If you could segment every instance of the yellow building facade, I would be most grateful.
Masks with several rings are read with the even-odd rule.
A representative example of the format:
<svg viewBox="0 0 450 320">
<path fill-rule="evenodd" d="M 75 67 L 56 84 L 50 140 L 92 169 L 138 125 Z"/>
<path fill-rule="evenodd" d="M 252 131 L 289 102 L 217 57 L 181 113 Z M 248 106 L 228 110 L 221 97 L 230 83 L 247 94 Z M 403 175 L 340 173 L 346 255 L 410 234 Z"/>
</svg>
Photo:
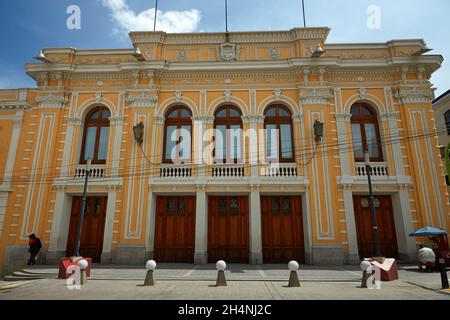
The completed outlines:
<svg viewBox="0 0 450 320">
<path fill-rule="evenodd" d="M 427 45 L 421 40 L 395 40 L 384 43 L 350 44 L 327 44 L 328 28 L 304 28 L 275 32 L 252 32 L 169 34 L 162 32 L 130 32 L 133 49 L 80 50 L 71 48 L 48 48 L 43 51 L 47 61 L 25 65 L 27 74 L 36 80 L 37 88 L 0 91 L 0 236 L 0 262 L 4 272 L 13 271 L 25 262 L 29 234 L 35 232 L 44 244 L 44 262 L 53 263 L 72 253 L 81 203 L 87 158 L 92 159 L 88 188 L 88 203 L 80 253 L 102 263 L 141 263 L 152 257 L 159 261 L 206 263 L 222 257 L 225 261 L 249 263 L 284 262 L 295 259 L 308 264 L 334 264 L 357 263 L 374 250 L 368 205 L 368 186 L 362 151 L 368 149 L 370 153 L 378 221 L 383 254 L 407 261 L 415 260 L 416 240 L 407 234 L 427 224 L 449 230 L 450 211 L 431 102 L 434 93 L 429 78 L 441 65 L 443 58 L 438 55 L 424 55 Z M 136 141 L 133 129 L 140 122 L 143 126 L 142 144 Z M 317 123 L 323 123 L 323 135 L 318 128 Z"/>
</svg>

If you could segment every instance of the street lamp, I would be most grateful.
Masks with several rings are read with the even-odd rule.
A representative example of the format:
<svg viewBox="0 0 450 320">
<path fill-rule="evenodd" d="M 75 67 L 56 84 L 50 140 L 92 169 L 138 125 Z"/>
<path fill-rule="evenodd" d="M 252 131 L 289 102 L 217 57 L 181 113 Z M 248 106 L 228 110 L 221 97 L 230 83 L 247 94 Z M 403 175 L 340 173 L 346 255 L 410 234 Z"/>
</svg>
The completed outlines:
<svg viewBox="0 0 450 320">
<path fill-rule="evenodd" d="M 133 131 L 135 139 L 137 143 L 142 144 L 143 142 L 144 125 L 141 121 L 138 125 L 137 123 L 133 128 Z"/>
<path fill-rule="evenodd" d="M 367 149 L 364 153 L 365 163 L 367 176 L 368 180 L 369 190 L 369 204 L 370 208 L 372 225 L 373 233 L 373 237 L 375 245 L 375 257 L 373 258 L 379 258 L 383 257 L 381 255 L 379 239 L 378 234 L 378 228 L 376 216 L 376 212 L 374 203 L 374 199 L 371 180 L 371 171 L 370 158 L 368 150 Z"/>
<path fill-rule="evenodd" d="M 76 257 L 80 257 L 80 251 L 79 253 L 80 247 L 81 237 L 83 225 L 84 217 L 87 205 L 87 191 L 88 179 L 90 175 L 91 171 L 91 159 L 88 159 L 86 164 L 85 175 L 84 189 L 83 194 L 82 207 L 80 213 L 79 223 L 78 225 L 76 241 L 75 254 Z"/>
</svg>

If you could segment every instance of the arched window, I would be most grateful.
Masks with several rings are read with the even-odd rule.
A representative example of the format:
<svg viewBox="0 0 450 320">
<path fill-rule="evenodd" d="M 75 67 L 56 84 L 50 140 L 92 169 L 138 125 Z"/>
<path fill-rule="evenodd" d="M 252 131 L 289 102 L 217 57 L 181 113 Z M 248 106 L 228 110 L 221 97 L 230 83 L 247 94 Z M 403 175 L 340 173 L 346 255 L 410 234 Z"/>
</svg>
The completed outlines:
<svg viewBox="0 0 450 320">
<path fill-rule="evenodd" d="M 96 107 L 88 113 L 85 119 L 82 148 L 81 152 L 80 163 L 85 164 L 88 159 L 92 159 L 92 164 L 105 164 L 107 155 L 109 131 L 110 120 L 109 122 L 110 112 L 107 107 Z"/>
<path fill-rule="evenodd" d="M 290 110 L 286 107 L 282 105 L 272 105 L 267 108 L 265 112 L 266 151 L 266 156 L 268 161 L 291 162 L 295 162 L 294 151 L 292 117 Z"/>
<path fill-rule="evenodd" d="M 445 124 L 447 129 L 447 134 L 450 135 L 450 110 L 449 110 L 444 113 L 445 120 Z"/>
<path fill-rule="evenodd" d="M 190 111 L 187 107 L 179 106 L 175 106 L 166 113 L 165 122 L 164 156 L 163 161 L 165 163 L 174 163 L 181 164 L 190 162 L 191 156 L 191 140 L 192 124 L 191 117 L 192 115 Z"/>
<path fill-rule="evenodd" d="M 233 106 L 221 106 L 215 113 L 214 123 L 215 133 L 215 141 L 214 158 L 216 162 L 237 163 L 242 161 L 242 124 L 241 113 L 239 109 Z"/>
<path fill-rule="evenodd" d="M 376 111 L 369 105 L 362 103 L 357 103 L 351 107 L 351 115 L 352 137 L 355 159 L 357 161 L 364 161 L 364 151 L 368 149 L 371 162 L 372 161 L 383 161 L 383 159 L 379 129 Z"/>
</svg>

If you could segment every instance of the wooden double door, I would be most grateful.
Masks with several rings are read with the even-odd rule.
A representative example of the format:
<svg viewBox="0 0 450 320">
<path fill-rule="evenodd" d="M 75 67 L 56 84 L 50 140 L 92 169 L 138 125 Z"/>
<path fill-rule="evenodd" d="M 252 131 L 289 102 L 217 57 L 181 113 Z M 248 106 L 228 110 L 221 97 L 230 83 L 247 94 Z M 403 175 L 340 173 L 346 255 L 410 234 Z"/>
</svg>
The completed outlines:
<svg viewBox="0 0 450 320">
<path fill-rule="evenodd" d="M 93 262 L 100 262 L 103 246 L 104 231 L 106 214 L 107 201 L 107 197 L 87 197 L 87 206 L 85 212 L 80 243 L 80 255 L 84 257 L 91 257 Z M 67 246 L 67 256 L 75 256 L 75 245 L 77 234 L 78 226 L 83 199 L 82 197 L 73 197 L 70 223 Z"/>
<path fill-rule="evenodd" d="M 376 196 L 374 201 L 375 205 L 381 254 L 386 257 L 393 258 L 398 258 L 398 250 L 396 234 L 392 201 L 390 196 Z M 354 211 L 356 227 L 359 255 L 361 259 L 371 257 L 373 257 L 375 253 L 375 243 L 373 237 L 372 221 L 368 196 L 353 196 L 354 207 Z"/>
<path fill-rule="evenodd" d="M 161 262 L 181 262 L 192 263 L 194 259 L 195 241 L 195 214 L 196 200 L 195 196 L 158 196 L 156 202 L 155 232 L 154 253 L 155 260 Z"/>
<path fill-rule="evenodd" d="M 221 260 L 232 263 L 249 263 L 249 205 L 247 196 L 209 196 L 208 201 L 208 260 L 212 263 Z"/>
<path fill-rule="evenodd" d="M 304 263 L 304 237 L 301 198 L 300 196 L 261 196 L 261 215 L 262 241 L 263 259 L 264 263 L 286 263 L 293 260 Z"/>
</svg>

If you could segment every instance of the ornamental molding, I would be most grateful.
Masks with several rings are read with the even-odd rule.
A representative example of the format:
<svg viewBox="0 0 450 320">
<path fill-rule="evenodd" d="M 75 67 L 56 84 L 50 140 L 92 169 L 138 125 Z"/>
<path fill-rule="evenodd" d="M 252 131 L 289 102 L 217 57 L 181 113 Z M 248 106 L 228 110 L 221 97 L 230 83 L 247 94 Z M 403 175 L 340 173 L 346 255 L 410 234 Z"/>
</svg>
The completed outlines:
<svg viewBox="0 0 450 320">
<path fill-rule="evenodd" d="M 43 108 L 64 108 L 65 104 L 69 101 L 66 97 L 62 96 L 57 96 L 53 94 L 50 94 L 46 96 L 38 96 L 34 99 L 38 102 L 38 107 Z"/>
<path fill-rule="evenodd" d="M 232 32 L 227 34 L 223 33 L 195 33 L 183 34 L 159 32 L 131 32 L 130 37 L 134 45 L 145 44 L 156 44 L 154 43 L 173 45 L 217 44 L 224 43 L 228 38 L 231 43 L 240 44 L 263 43 L 281 43 L 292 42 L 300 40 L 314 40 L 325 41 L 330 31 L 330 28 L 322 28 L 296 28 L 289 31 L 272 31 L 250 32 Z"/>
<path fill-rule="evenodd" d="M 158 125 L 163 125 L 165 121 L 165 118 L 162 116 L 157 116 L 159 115 L 153 117 L 155 118 L 153 119 L 155 124 Z"/>
<path fill-rule="evenodd" d="M 124 124 L 124 121 L 125 117 L 123 116 L 112 116 L 108 119 L 110 120 L 110 124 L 113 126 L 120 126 Z"/>
<path fill-rule="evenodd" d="M 225 90 L 224 93 L 225 101 L 227 102 L 231 102 L 232 100 L 232 91 L 230 90 Z"/>
<path fill-rule="evenodd" d="M 221 44 L 218 49 L 218 56 L 220 57 L 220 61 L 234 61 L 239 60 L 240 56 L 240 46 L 234 43 L 224 43 L 226 44 Z"/>
<path fill-rule="evenodd" d="M 315 89 L 314 89 L 310 91 L 304 91 L 299 93 L 299 97 L 303 104 L 312 105 L 327 105 L 329 104 L 329 100 L 333 97 L 332 93 L 329 91 L 319 91 Z"/>
<path fill-rule="evenodd" d="M 303 121 L 304 119 L 304 114 L 302 113 L 298 113 L 300 114 L 296 114 L 292 116 L 292 121 L 295 123 L 299 123 Z"/>
<path fill-rule="evenodd" d="M 67 117 L 67 119 L 68 123 L 74 126 L 81 126 L 83 122 L 82 118 L 72 117 Z"/>
<path fill-rule="evenodd" d="M 156 104 L 158 100 L 158 96 L 156 95 L 151 96 L 144 93 L 142 93 L 138 95 L 128 96 L 126 99 L 127 104 L 131 107 L 154 107 Z"/>
<path fill-rule="evenodd" d="M 280 89 L 276 89 L 274 92 L 274 98 L 276 101 L 280 101 L 282 97 L 282 90 Z"/>
<path fill-rule="evenodd" d="M 350 113 L 336 113 L 334 114 L 335 116 L 337 121 L 347 121 L 351 120 L 352 114 Z"/>
<path fill-rule="evenodd" d="M 422 89 L 415 87 L 411 89 L 398 89 L 394 94 L 394 95 L 400 103 L 405 104 L 419 104 L 417 103 L 424 104 L 431 103 L 434 97 L 434 93 L 431 91 L 426 89 Z"/>
<path fill-rule="evenodd" d="M 0 99 L 0 110 L 19 110 L 24 109 L 22 110 L 31 109 L 31 105 L 25 101 L 9 100 L 5 100 L 1 101 Z"/>
<path fill-rule="evenodd" d="M 208 124 L 210 124 L 214 123 L 214 116 L 202 115 L 198 116 L 195 116 L 191 117 L 192 121 L 195 122 L 200 122 Z"/>
<path fill-rule="evenodd" d="M 264 123 L 265 116 L 263 115 L 244 115 L 240 117 L 242 118 L 243 123 Z"/>
<path fill-rule="evenodd" d="M 399 117 L 399 112 L 390 112 L 392 113 L 387 112 L 386 113 L 382 113 L 381 112 L 380 117 L 382 121 L 395 120 Z"/>
</svg>

